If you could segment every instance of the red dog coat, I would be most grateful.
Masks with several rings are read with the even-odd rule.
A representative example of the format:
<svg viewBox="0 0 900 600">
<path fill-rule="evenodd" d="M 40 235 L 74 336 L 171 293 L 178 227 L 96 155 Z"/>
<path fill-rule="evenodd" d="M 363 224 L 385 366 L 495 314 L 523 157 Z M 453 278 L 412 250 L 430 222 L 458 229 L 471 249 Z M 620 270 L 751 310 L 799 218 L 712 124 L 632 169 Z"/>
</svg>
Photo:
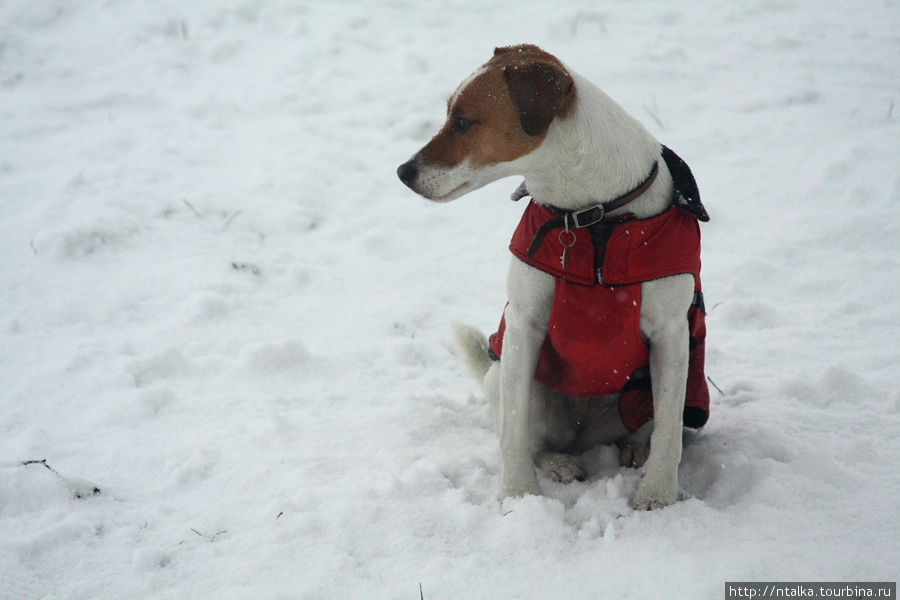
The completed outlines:
<svg viewBox="0 0 900 600">
<path fill-rule="evenodd" d="M 653 411 L 649 375 L 649 351 L 640 330 L 641 283 L 667 276 L 690 273 L 695 281 L 695 301 L 687 315 L 690 334 L 689 368 L 683 424 L 690 427 L 702 427 L 709 415 L 709 395 L 704 372 L 706 328 L 700 281 L 700 233 L 697 215 L 678 204 L 657 216 L 647 219 L 606 219 L 588 228 L 551 227 L 548 235 L 546 224 L 560 218 L 560 212 L 531 201 L 513 236 L 510 249 L 521 260 L 556 277 L 556 290 L 546 337 L 541 350 L 534 378 L 552 389 L 572 396 L 593 397 L 622 392 L 620 414 L 626 427 L 633 432 L 652 417 Z M 494 356 L 501 357 L 506 320 L 502 317 L 498 332 L 491 337 L 490 345 Z"/>
</svg>

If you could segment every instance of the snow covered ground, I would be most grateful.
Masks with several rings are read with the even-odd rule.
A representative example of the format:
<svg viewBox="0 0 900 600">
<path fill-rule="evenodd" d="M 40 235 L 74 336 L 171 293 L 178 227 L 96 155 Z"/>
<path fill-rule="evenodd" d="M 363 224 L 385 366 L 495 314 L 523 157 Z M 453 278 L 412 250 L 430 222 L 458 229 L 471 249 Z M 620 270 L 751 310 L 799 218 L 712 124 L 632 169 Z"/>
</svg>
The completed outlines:
<svg viewBox="0 0 900 600">
<path fill-rule="evenodd" d="M 900 6 L 895 0 L 596 1 L 514 2 L 491 0 L 129 2 L 9 0 L 0 4 L 0 599 L 390 598 L 459 598 L 723 598 L 726 580 L 895 581 L 900 578 L 900 193 Z M 590 480 L 565 487 L 542 481 L 546 494 L 498 505 L 499 457 L 487 407 L 455 356 L 448 321 L 495 328 L 503 303 L 508 239 L 524 206 L 506 200 L 519 181 L 501 181 L 449 205 L 431 205 L 401 186 L 393 171 L 438 129 L 448 94 L 499 45 L 536 42 L 600 85 L 691 164 L 712 217 L 704 232 L 704 286 L 710 311 L 707 371 L 718 387 L 709 426 L 687 437 L 680 479 L 686 499 L 657 513 L 635 513 L 626 506 L 639 478 L 605 448 L 586 454 Z"/>
</svg>

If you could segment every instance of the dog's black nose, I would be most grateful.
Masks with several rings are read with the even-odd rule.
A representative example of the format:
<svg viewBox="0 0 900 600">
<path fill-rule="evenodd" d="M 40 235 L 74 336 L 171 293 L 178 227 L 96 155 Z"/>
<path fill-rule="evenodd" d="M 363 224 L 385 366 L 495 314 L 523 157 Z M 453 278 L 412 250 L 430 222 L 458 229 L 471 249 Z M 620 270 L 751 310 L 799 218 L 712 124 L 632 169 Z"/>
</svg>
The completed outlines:
<svg viewBox="0 0 900 600">
<path fill-rule="evenodd" d="M 411 160 L 399 166 L 397 170 L 397 174 L 399 178 L 405 185 L 410 186 L 412 182 L 416 177 L 418 173 L 418 168 L 413 160 Z"/>
</svg>

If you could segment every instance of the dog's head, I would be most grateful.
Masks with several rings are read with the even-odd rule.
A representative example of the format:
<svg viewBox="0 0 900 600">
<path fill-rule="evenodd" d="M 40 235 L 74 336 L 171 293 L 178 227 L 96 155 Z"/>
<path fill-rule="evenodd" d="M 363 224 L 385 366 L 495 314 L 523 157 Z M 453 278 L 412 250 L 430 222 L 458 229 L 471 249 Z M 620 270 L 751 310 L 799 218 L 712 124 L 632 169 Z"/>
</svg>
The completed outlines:
<svg viewBox="0 0 900 600">
<path fill-rule="evenodd" d="M 530 154 L 541 145 L 554 119 L 568 117 L 576 100 L 575 86 L 572 78 L 557 58 L 531 44 L 496 49 L 492 58 L 463 82 L 448 101 L 446 122 L 430 142 L 397 170 L 400 180 L 417 193 L 431 200 L 443 202 L 453 200 L 496 180 L 516 173 L 514 162 Z"/>
</svg>

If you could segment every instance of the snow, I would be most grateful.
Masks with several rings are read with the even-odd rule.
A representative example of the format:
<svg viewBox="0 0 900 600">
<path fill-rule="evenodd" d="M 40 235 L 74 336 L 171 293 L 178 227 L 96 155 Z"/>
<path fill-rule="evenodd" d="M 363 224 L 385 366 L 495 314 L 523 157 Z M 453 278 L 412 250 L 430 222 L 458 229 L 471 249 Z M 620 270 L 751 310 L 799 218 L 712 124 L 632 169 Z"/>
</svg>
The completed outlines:
<svg viewBox="0 0 900 600">
<path fill-rule="evenodd" d="M 900 7 L 895 0 L 694 2 L 561 0 L 553 3 L 364 1 L 234 2 L 12 0 L 0 4 L 0 599 L 418 598 L 479 598 L 722 598 L 726 580 L 897 581 L 900 577 L 900 247 L 895 229 L 900 225 Z M 438 129 L 448 95 L 499 45 L 536 42 L 602 87 L 691 164 L 713 221 L 704 225 L 704 287 L 709 310 L 708 373 L 717 386 L 709 425 L 687 437 L 680 477 L 684 500 L 660 512 L 636 513 L 626 505 L 639 479 L 606 447 L 585 454 L 589 480 L 565 486 L 542 480 L 546 495 L 498 504 L 499 457 L 488 408 L 454 352 L 450 320 L 495 328 L 503 305 L 508 240 L 524 206 L 506 200 L 519 182 L 510 178 L 447 205 L 432 205 L 403 188 L 393 172 Z"/>
</svg>

